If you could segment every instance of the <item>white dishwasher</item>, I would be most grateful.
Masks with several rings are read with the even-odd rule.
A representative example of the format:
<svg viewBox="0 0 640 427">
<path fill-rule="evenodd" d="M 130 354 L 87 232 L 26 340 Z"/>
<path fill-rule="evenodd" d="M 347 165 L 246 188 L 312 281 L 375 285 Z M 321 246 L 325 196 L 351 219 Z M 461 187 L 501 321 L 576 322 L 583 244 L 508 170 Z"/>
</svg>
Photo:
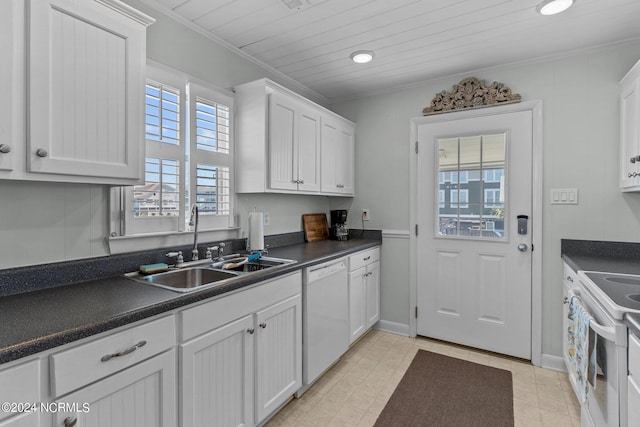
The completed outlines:
<svg viewBox="0 0 640 427">
<path fill-rule="evenodd" d="M 346 258 L 309 267 L 304 270 L 303 303 L 303 386 L 299 393 L 303 393 L 310 385 L 348 349 L 349 339 L 348 276 Z"/>
</svg>

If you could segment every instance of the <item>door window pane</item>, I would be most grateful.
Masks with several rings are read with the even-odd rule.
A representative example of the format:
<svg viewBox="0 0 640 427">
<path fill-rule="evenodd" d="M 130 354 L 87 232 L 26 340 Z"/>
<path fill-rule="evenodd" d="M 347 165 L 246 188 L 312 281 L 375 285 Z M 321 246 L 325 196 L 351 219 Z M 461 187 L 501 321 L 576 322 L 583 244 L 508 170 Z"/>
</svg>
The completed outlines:
<svg viewBox="0 0 640 427">
<path fill-rule="evenodd" d="M 506 133 L 497 134 L 479 135 L 438 139 L 438 187 L 436 192 L 438 199 L 436 204 L 439 218 L 436 234 L 443 237 L 467 237 L 485 239 L 506 239 L 504 223 L 505 213 L 504 173 L 505 169 Z"/>
</svg>

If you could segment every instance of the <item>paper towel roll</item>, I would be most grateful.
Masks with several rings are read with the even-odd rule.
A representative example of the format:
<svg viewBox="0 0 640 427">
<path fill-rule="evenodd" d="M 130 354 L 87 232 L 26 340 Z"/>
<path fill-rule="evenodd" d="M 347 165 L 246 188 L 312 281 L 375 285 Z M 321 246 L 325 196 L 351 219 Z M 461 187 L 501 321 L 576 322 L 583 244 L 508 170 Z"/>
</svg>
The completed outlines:
<svg viewBox="0 0 640 427">
<path fill-rule="evenodd" d="M 249 249 L 253 251 L 265 249 L 264 242 L 264 216 L 262 212 L 250 212 L 249 215 Z"/>
</svg>

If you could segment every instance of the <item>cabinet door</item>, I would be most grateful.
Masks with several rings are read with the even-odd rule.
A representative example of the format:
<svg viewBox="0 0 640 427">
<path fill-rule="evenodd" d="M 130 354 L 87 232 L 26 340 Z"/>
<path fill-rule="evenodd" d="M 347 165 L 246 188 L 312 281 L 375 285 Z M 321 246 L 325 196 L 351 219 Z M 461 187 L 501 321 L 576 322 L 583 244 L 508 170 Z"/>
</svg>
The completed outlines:
<svg viewBox="0 0 640 427">
<path fill-rule="evenodd" d="M 364 267 L 349 273 L 349 316 L 350 322 L 349 326 L 350 330 L 350 343 L 352 343 L 364 333 L 366 329 L 366 313 L 365 309 L 366 303 L 366 295 L 365 280 L 366 268 Z"/>
<path fill-rule="evenodd" d="M 320 191 L 320 115 L 311 109 L 301 109 L 298 118 L 298 178 L 299 182 L 298 191 L 305 191 L 316 192 Z"/>
<path fill-rule="evenodd" d="M 640 121 L 640 110 L 638 106 L 640 77 L 630 77 L 622 83 L 621 87 L 620 104 L 620 167 L 620 186 L 622 189 L 640 184 L 640 176 L 636 175 L 640 172 L 640 149 L 639 145 L 640 131 L 639 127 Z"/>
<path fill-rule="evenodd" d="M 142 178 L 144 105 L 143 99 L 146 26 L 115 10 L 116 6 L 106 7 L 96 1 L 48 0 L 30 0 L 28 19 L 29 71 L 28 130 L 29 138 L 27 162 L 30 172 L 104 178 L 98 182 L 113 183 L 135 183 Z"/>
<path fill-rule="evenodd" d="M 321 191 L 325 193 L 332 193 L 349 195 L 353 195 L 354 191 L 354 151 L 355 133 L 353 127 L 338 122 L 324 117 L 322 123 L 321 146 L 321 166 L 322 170 L 321 185 Z"/>
<path fill-rule="evenodd" d="M 0 62 L 0 91 L 2 95 L 0 99 L 0 171 L 12 171 L 15 167 L 14 161 L 18 135 L 17 131 L 19 120 L 24 118 L 20 101 L 23 97 L 24 83 L 24 73 L 22 67 L 24 60 L 23 29 L 22 25 L 24 8 L 18 0 L 10 0 L 2 4 L 3 10 L 0 16 L 0 54 L 2 58 Z"/>
<path fill-rule="evenodd" d="M 366 329 L 371 328 L 380 318 L 380 262 L 375 262 L 367 265 L 366 282 Z"/>
<path fill-rule="evenodd" d="M 63 411 L 56 414 L 56 427 L 65 427 L 65 419 L 77 418 L 77 426 L 107 427 L 120 426 L 153 427 L 168 427 L 176 425 L 176 364 L 175 349 L 147 360 L 77 391 L 65 396 L 61 401 L 77 404 L 74 412 Z"/>
<path fill-rule="evenodd" d="M 253 317 L 249 315 L 197 338 L 181 346 L 181 427 L 217 426 L 248 426 L 253 424 L 254 336 L 255 331 Z"/>
<path fill-rule="evenodd" d="M 321 191 L 325 193 L 336 193 L 340 190 L 338 186 L 337 179 L 336 170 L 338 166 L 339 150 L 339 131 L 336 123 L 323 117 L 321 132 Z"/>
<path fill-rule="evenodd" d="M 256 423 L 258 424 L 285 402 L 301 387 L 302 369 L 302 343 L 301 296 L 297 295 L 256 313 L 257 350 L 256 355 Z"/>
<path fill-rule="evenodd" d="M 297 190 L 297 151 L 296 142 L 298 129 L 296 119 L 298 105 L 288 98 L 277 94 L 269 94 L 269 103 L 268 131 L 269 135 L 268 149 L 269 153 L 269 189 Z"/>
<path fill-rule="evenodd" d="M 338 150 L 340 154 L 337 160 L 336 175 L 336 179 L 338 187 L 341 193 L 349 195 L 354 195 L 354 155 L 355 135 L 354 128 L 350 126 L 342 126 L 339 130 L 339 137 Z"/>
<path fill-rule="evenodd" d="M 0 422 L 0 427 L 37 427 L 40 425 L 39 418 L 39 412 L 35 412 L 24 413 L 13 417 L 4 422 Z"/>
</svg>

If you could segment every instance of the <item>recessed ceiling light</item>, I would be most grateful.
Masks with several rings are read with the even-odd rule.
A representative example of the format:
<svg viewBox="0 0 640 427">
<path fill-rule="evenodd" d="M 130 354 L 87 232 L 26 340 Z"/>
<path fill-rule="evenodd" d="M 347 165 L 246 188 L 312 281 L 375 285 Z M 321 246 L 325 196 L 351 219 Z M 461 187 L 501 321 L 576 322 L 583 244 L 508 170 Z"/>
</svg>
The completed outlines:
<svg viewBox="0 0 640 427">
<path fill-rule="evenodd" d="M 539 14 L 546 15 L 552 15 L 560 13 L 572 6 L 575 0 L 544 0 L 537 6 L 537 10 Z"/>
<path fill-rule="evenodd" d="M 359 51 L 353 52 L 350 56 L 351 60 L 356 63 L 362 64 L 370 62 L 374 57 L 375 56 L 374 52 L 365 50 L 361 50 Z"/>
</svg>

